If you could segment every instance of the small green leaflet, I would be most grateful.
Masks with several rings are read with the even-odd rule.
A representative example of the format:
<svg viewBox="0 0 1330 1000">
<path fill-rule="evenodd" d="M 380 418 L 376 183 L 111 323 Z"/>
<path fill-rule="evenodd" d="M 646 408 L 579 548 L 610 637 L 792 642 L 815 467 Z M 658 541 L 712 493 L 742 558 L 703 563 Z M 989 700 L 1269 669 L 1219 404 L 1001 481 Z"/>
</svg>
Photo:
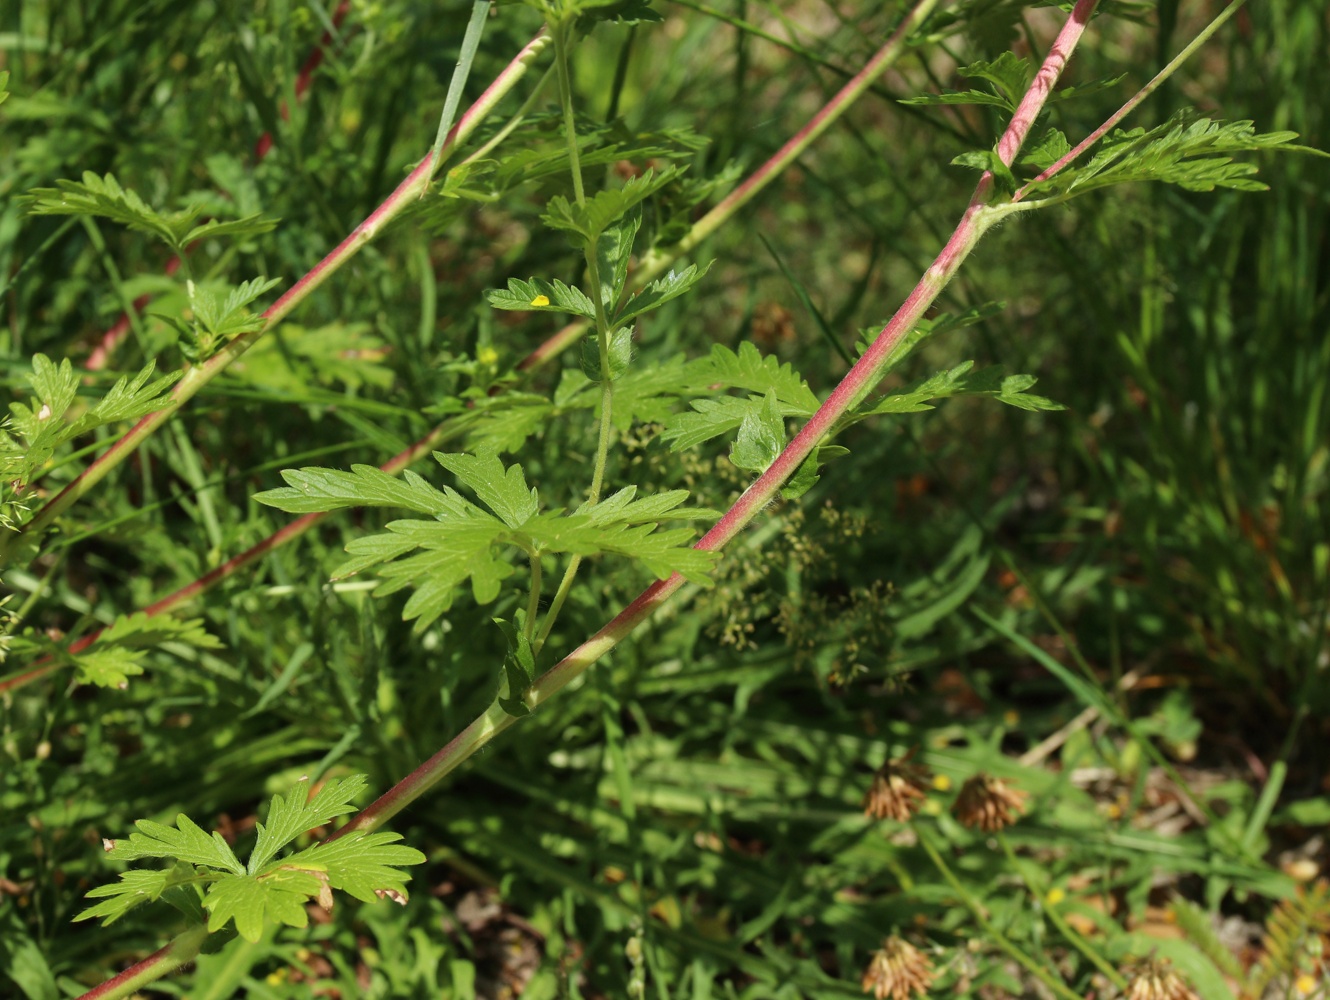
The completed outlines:
<svg viewBox="0 0 1330 1000">
<path fill-rule="evenodd" d="M 1257 171 L 1255 164 L 1234 162 L 1231 154 L 1276 149 L 1305 152 L 1318 152 L 1291 144 L 1298 134 L 1288 131 L 1257 134 L 1251 121 L 1221 122 L 1195 117 L 1192 112 L 1180 112 L 1167 122 L 1153 129 L 1116 130 L 1107 137 L 1094 157 L 1085 166 L 1068 168 L 1030 187 L 1031 196 L 1047 195 L 1048 201 L 1121 183 L 1156 181 L 1175 184 L 1188 190 L 1207 192 L 1219 187 L 1250 191 L 1266 190 L 1266 185 L 1252 178 Z"/>
<path fill-rule="evenodd" d="M 167 889 L 191 885 L 201 892 L 210 931 L 217 931 L 233 920 L 242 938 L 256 942 L 269 922 L 304 928 L 307 920 L 306 905 L 312 901 L 330 909 L 335 888 L 367 902 L 381 895 L 404 899 L 406 876 L 399 868 L 426 860 L 418 850 L 394 843 L 401 837 L 391 833 L 353 834 L 282 857 L 278 854 L 306 831 L 353 811 L 352 800 L 367 786 L 364 775 L 328 781 L 311 796 L 304 781 L 284 796 L 274 797 L 247 865 L 242 865 L 220 834 L 208 834 L 182 813 L 177 816 L 175 828 L 142 819 L 126 842 L 106 842 L 110 857 L 124 862 L 149 858 L 174 859 L 177 863 L 168 869 L 126 871 L 117 882 L 91 890 L 87 897 L 103 900 L 76 916 L 76 921 L 101 917 L 107 925 L 142 903 L 158 899 Z"/>
<path fill-rule="evenodd" d="M 820 404 L 816 396 L 789 364 L 782 364 L 774 357 L 762 355 L 752 343 L 743 342 L 737 352 L 721 345 L 714 345 L 709 356 L 686 364 L 674 392 L 690 394 L 738 388 L 750 394 L 746 397 L 732 396 L 704 397 L 690 400 L 691 411 L 669 413 L 663 417 L 661 437 L 677 452 L 737 430 L 741 434 L 730 457 L 741 468 L 762 472 L 785 445 L 783 422 L 786 417 L 806 418 L 812 415 Z"/>
<path fill-rule="evenodd" d="M 156 364 L 150 362 L 135 376 L 122 376 L 102 398 L 74 420 L 67 422 L 63 419 L 76 397 L 80 379 L 66 358 L 58 366 L 43 353 L 32 358 L 32 373 L 27 377 L 35 393 L 27 405 L 16 402 L 10 403 L 11 426 L 23 440 L 21 444 L 4 431 L 0 431 L 0 455 L 4 455 L 8 477 L 26 482 L 34 470 L 45 464 L 56 448 L 101 426 L 128 420 L 134 420 L 172 404 L 167 390 L 181 375 L 177 373 L 152 379 Z"/>
<path fill-rule="evenodd" d="M 282 475 L 291 486 L 256 495 L 260 502 L 298 513 L 358 506 L 394 506 L 433 516 L 432 520 L 403 519 L 387 523 L 385 531 L 355 539 L 346 547 L 350 558 L 332 572 L 337 580 L 374 567 L 382 581 L 374 593 L 381 596 L 414 587 L 403 611 L 404 620 L 414 620 L 417 633 L 425 629 L 452 606 L 459 588 L 469 579 L 476 602 L 483 605 L 497 599 L 503 581 L 515 571 L 509 559 L 514 548 L 531 557 L 544 553 L 619 554 L 637 560 L 661 580 L 678 571 L 696 582 L 707 583 L 715 555 L 692 549 L 693 528 L 659 529 L 654 521 L 684 517 L 673 509 L 687 496 L 679 491 L 630 503 L 634 494 L 616 493 L 604 506 L 568 515 L 560 511 L 541 512 L 538 492 L 528 485 L 520 465 L 505 466 L 493 449 L 474 454 L 435 454 L 435 459 L 481 502 L 473 503 L 449 487 L 441 491 L 409 473 L 401 482 L 373 467 L 355 466 L 350 473 L 324 469 L 286 470 Z"/>
<path fill-rule="evenodd" d="M 471 507 L 459 494 L 449 488 L 439 491 L 417 474 L 408 471 L 399 479 L 369 465 L 353 465 L 350 472 L 319 468 L 282 471 L 281 475 L 290 486 L 261 492 L 253 497 L 259 502 L 293 514 L 377 506 L 402 508 L 425 514 L 465 516 Z"/>
<path fill-rule="evenodd" d="M 678 177 L 683 171 L 677 167 L 668 167 L 658 172 L 649 169 L 639 176 L 628 180 L 622 188 L 602 190 L 580 207 L 563 196 L 552 197 L 541 220 L 551 228 L 564 231 L 578 238 L 575 242 L 580 246 L 586 246 L 596 241 L 612 223 L 624 216 L 634 207 Z"/>
<path fill-rule="evenodd" d="M 931 409 L 930 401 L 966 395 L 991 397 L 1013 406 L 1032 411 L 1066 409 L 1062 405 L 1026 391 L 1037 382 L 1035 377 L 1026 374 L 1006 375 L 999 366 L 974 371 L 974 361 L 967 361 L 953 368 L 886 395 L 868 408 L 855 415 L 854 421 L 875 414 L 920 412 Z"/>
<path fill-rule="evenodd" d="M 503 666 L 503 676 L 507 686 L 507 695 L 498 697 L 498 702 L 506 713 L 514 717 L 523 717 L 530 714 L 530 708 L 522 701 L 535 676 L 535 660 L 530 641 L 521 621 L 514 623 L 496 617 L 493 621 L 504 633 L 508 647 Z"/>
<path fill-rule="evenodd" d="M 510 277 L 506 290 L 492 290 L 487 293 L 487 300 L 492 307 L 504 310 L 519 311 L 550 312 L 575 315 L 594 320 L 595 310 L 593 303 L 581 290 L 567 285 L 556 279 L 552 282 L 534 278 L 527 281 Z"/>
<path fill-rule="evenodd" d="M 606 362 L 607 372 L 602 369 L 602 362 L 598 340 L 592 335 L 582 341 L 581 359 L 581 370 L 590 381 L 599 383 L 607 378 L 611 381 L 617 381 L 626 375 L 630 369 L 633 355 L 632 330 L 627 327 L 621 327 L 613 332 L 609 339 Z"/>
<path fill-rule="evenodd" d="M 197 286 L 192 299 L 192 307 L 197 321 L 204 330 L 218 337 L 228 339 L 243 333 L 262 328 L 265 322 L 262 316 L 243 311 L 246 306 L 280 283 L 280 279 L 256 278 L 229 289 L 224 300 L 216 291 L 204 286 Z"/>
<path fill-rule="evenodd" d="M 768 468 L 784 448 L 786 439 L 783 420 L 774 391 L 769 390 L 758 408 L 749 407 L 744 414 L 729 460 L 738 468 L 753 472 L 762 473 Z"/>
<path fill-rule="evenodd" d="M 148 615 L 143 611 L 120 617 L 98 637 L 96 644 L 87 651 L 72 655 L 81 681 L 103 687 L 127 688 L 129 677 L 143 673 L 143 663 L 152 649 L 168 641 L 175 641 L 200 649 L 221 649 L 221 642 L 203 628 L 203 619 L 179 620 L 168 614 Z"/>
<path fill-rule="evenodd" d="M 641 204 L 637 204 L 610 225 L 606 227 L 597 240 L 595 258 L 601 291 L 602 303 L 606 314 L 611 314 L 625 287 L 628 267 L 632 253 L 632 247 L 641 224 L 642 216 Z"/>
<path fill-rule="evenodd" d="M 1010 112 L 1014 111 L 1026 90 L 1033 73 L 1033 66 L 1029 59 L 1016 57 L 1012 52 L 1004 52 L 993 62 L 977 61 L 959 69 L 958 75 L 970 79 L 982 79 L 990 85 L 990 91 L 971 90 L 962 92 L 950 91 L 935 95 L 927 95 L 901 100 L 902 104 L 919 106 L 955 104 L 996 106 Z"/>
<path fill-rule="evenodd" d="M 122 188 L 112 174 L 100 177 L 90 171 L 84 171 L 81 181 L 58 180 L 56 188 L 33 189 L 22 200 L 30 214 L 103 217 L 125 225 L 131 229 L 156 235 L 177 252 L 182 252 L 191 243 L 202 238 L 220 236 L 244 237 L 262 234 L 275 228 L 279 220 L 255 214 L 236 220 L 216 220 L 199 225 L 194 223 L 203 210 L 199 207 L 191 207 L 178 212 L 162 213 L 151 208 L 133 191 Z"/>
<path fill-rule="evenodd" d="M 612 324 L 623 325 L 677 297 L 683 295 L 705 276 L 715 260 L 701 266 L 691 265 L 678 272 L 672 270 L 665 276 L 653 282 L 625 302 L 622 309 L 613 316 Z"/>
</svg>

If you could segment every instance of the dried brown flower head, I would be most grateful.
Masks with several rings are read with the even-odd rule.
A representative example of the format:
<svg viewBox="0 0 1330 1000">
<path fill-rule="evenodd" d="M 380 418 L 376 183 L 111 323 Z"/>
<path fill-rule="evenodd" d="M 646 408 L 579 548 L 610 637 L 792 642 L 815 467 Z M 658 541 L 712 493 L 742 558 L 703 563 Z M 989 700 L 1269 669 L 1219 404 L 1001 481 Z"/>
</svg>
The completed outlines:
<svg viewBox="0 0 1330 1000">
<path fill-rule="evenodd" d="M 953 813 L 962 824 L 968 827 L 976 827 L 985 832 L 994 832 L 1011 825 L 1024 812 L 1028 794 L 1012 787 L 1001 780 L 980 772 L 968 779 L 962 787 L 953 808 Z"/>
<path fill-rule="evenodd" d="M 921 996 L 927 993 L 933 979 L 930 961 L 924 954 L 902 939 L 894 935 L 884 940 L 882 948 L 874 953 L 862 979 L 862 987 L 865 993 L 871 993 L 879 1000 L 908 1000 L 916 994 Z"/>
<path fill-rule="evenodd" d="M 863 800 L 862 807 L 868 817 L 895 820 L 899 822 L 909 821 L 924 799 L 929 776 L 925 768 L 911 762 L 914 749 L 901 758 L 888 760 L 875 774 L 870 787 Z"/>
<path fill-rule="evenodd" d="M 1190 989 L 1183 978 L 1171 970 L 1168 960 L 1152 958 L 1126 971 L 1131 976 L 1126 995 L 1126 1000 L 1198 1000 L 1197 994 Z"/>
</svg>

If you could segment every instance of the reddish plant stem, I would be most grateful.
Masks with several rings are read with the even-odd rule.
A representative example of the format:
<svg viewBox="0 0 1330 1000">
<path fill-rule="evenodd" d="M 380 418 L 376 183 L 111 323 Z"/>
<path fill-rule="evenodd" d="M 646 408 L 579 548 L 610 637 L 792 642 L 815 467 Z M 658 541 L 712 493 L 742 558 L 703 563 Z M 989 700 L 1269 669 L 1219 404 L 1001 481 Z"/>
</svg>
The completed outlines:
<svg viewBox="0 0 1330 1000">
<path fill-rule="evenodd" d="M 777 495 L 781 486 L 833 430 L 834 424 L 866 398 L 884 374 L 893 351 L 912 330 L 999 213 L 986 205 L 994 180 L 991 172 L 985 172 L 951 238 L 874 342 L 785 449 L 694 548 L 716 552 L 735 537 Z M 431 788 L 488 741 L 518 721 L 495 703 L 444 747 L 333 835 L 376 829 Z M 683 585 L 685 579 L 677 573 L 650 586 L 598 632 L 537 679 L 523 699 L 532 712 L 586 670 L 645 621 Z M 1078 0 L 998 145 L 999 156 L 1009 167 L 1085 28 L 1099 0 Z"/>
<path fill-rule="evenodd" d="M 1052 177 L 1078 158 L 1152 94 L 1206 41 L 1244 4 L 1246 0 L 1234 0 L 1218 15 L 1158 73 L 1112 115 L 1066 154 L 1017 191 L 1012 199 L 1013 203 L 1022 201 L 1032 186 Z"/>
<path fill-rule="evenodd" d="M 301 100 L 310 87 L 314 73 L 325 57 L 326 51 L 335 38 L 333 31 L 340 26 L 350 9 L 350 0 L 342 0 L 332 17 L 333 30 L 326 30 L 297 75 L 294 91 L 297 100 Z M 131 313 L 125 312 L 103 335 L 85 363 L 85 370 L 98 371 L 106 367 L 112 354 L 128 335 L 132 325 Z M 274 145 L 271 134 L 266 130 L 255 144 L 255 161 L 263 160 Z M 131 308 L 135 314 L 140 313 L 153 298 L 152 294 L 145 294 L 134 301 Z M 165 275 L 171 277 L 181 267 L 181 258 L 173 257 L 164 268 Z M 289 120 L 289 110 L 284 100 L 279 110 L 284 120 Z"/>
<path fill-rule="evenodd" d="M 192 960 L 197 956 L 208 933 L 206 925 L 199 925 L 181 934 L 166 946 L 117 975 L 82 995 L 78 1000 L 117 1000 L 135 995 L 142 986 L 159 979 Z"/>
<path fill-rule="evenodd" d="M 768 160 L 698 222 L 685 239 L 637 269 L 631 279 L 634 289 L 643 287 L 686 251 L 698 245 L 697 226 L 711 233 L 757 195 L 862 95 L 870 84 L 898 57 L 905 38 L 918 26 L 936 4 L 936 0 L 920 2 L 868 64 L 803 127 Z M 141 610 L 150 615 L 172 611 L 272 551 L 304 534 L 328 515 L 320 512 L 302 516 L 261 542 L 193 582 Z M 581 321 L 566 325 L 515 366 L 518 372 L 534 371 L 577 341 L 584 333 L 587 325 Z M 379 467 L 393 475 L 433 450 L 449 437 L 450 420 L 443 422 L 417 443 Z M 63 665 L 49 657 L 35 663 L 31 669 L 0 681 L 0 694 L 32 683 L 58 670 Z M 71 656 L 91 646 L 105 629 L 98 629 L 72 642 L 67 651 Z"/>
<path fill-rule="evenodd" d="M 198 392 L 341 267 L 414 200 L 432 175 L 437 160 L 428 156 L 371 215 L 263 313 L 264 327 L 234 338 L 202 365 L 188 369 L 172 391 L 170 403 L 163 409 L 145 416 L 36 513 L 32 520 L 0 541 L 0 558 L 4 558 L 25 535 L 39 534 L 70 506 L 87 493 Z M 471 133 L 524 74 L 531 61 L 548 45 L 548 37 L 543 31 L 526 45 L 455 125 L 443 148 L 444 152 Z"/>
</svg>

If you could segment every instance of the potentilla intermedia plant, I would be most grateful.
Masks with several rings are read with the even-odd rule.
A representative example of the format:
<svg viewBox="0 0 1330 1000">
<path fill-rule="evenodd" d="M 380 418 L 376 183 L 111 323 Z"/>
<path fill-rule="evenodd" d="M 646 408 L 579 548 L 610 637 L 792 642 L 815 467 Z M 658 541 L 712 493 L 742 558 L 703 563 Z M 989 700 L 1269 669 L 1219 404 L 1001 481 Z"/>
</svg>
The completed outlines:
<svg viewBox="0 0 1330 1000">
<path fill-rule="evenodd" d="M 161 245 L 180 270 L 145 342 L 161 349 L 91 402 L 80 395 L 85 376 L 66 358 L 32 355 L 29 398 L 14 403 L 0 443 L 4 565 L 26 579 L 82 531 L 80 504 L 151 439 L 170 436 L 195 398 L 246 366 L 299 383 L 300 340 L 289 327 L 294 310 L 338 289 L 329 279 L 390 230 L 444 231 L 466 218 L 499 244 L 491 207 L 538 198 L 544 272 L 502 273 L 513 248 L 496 246 L 472 337 L 432 357 L 445 393 L 427 408 L 436 425 L 422 434 L 383 464 L 264 465 L 254 501 L 300 517 L 233 556 L 220 526 L 196 581 L 70 636 L 21 628 L 41 598 L 40 586 L 8 624 L 8 655 L 20 668 L 0 681 L 5 696 L 62 677 L 107 689 L 79 695 L 109 699 L 138 682 L 158 648 L 182 648 L 232 684 L 214 660 L 224 638 L 175 613 L 213 587 L 236 579 L 337 511 L 383 507 L 391 521 L 358 514 L 345 558 L 280 585 L 368 589 L 376 599 L 402 593 L 410 635 L 393 639 L 435 652 L 462 618 L 490 620 L 504 652 L 473 672 L 486 678 L 488 706 L 436 752 L 362 810 L 354 806 L 368 782 L 337 764 L 360 743 L 389 759 L 395 736 L 376 726 L 395 703 L 435 696 L 399 690 L 387 664 L 337 675 L 338 692 L 359 720 L 313 769 L 316 781 L 276 787 L 246 863 L 223 836 L 180 813 L 171 825 L 141 818 L 136 833 L 107 839 L 112 861 L 159 861 L 92 890 L 82 918 L 111 923 L 148 904 L 171 903 L 186 925 L 173 941 L 84 995 L 126 997 L 235 935 L 255 947 L 279 930 L 329 918 L 339 896 L 407 903 L 408 875 L 427 855 L 380 829 L 499 735 L 535 713 L 648 622 L 672 615 L 685 594 L 710 585 L 743 531 L 779 503 L 796 503 L 819 483 L 829 461 L 854 462 L 841 443 L 947 398 L 970 396 L 1037 414 L 1062 408 L 1030 390 L 1035 378 L 961 361 L 885 391 L 882 384 L 929 336 L 982 321 L 985 311 L 943 316 L 930 310 L 985 233 L 1000 223 L 1113 185 L 1156 180 L 1195 191 L 1260 189 L 1252 165 L 1235 156 L 1290 145 L 1295 135 L 1183 113 L 1154 128 L 1114 128 L 1237 9 L 1234 3 L 1102 127 L 1076 142 L 1044 119 L 1046 102 L 1077 96 L 1058 81 L 1096 13 L 1096 0 L 1072 4 L 1042 60 L 1007 54 L 960 68 L 977 89 L 917 94 L 910 105 L 996 107 L 1007 117 L 998 142 L 952 159 L 979 179 L 955 227 L 890 320 L 852 348 L 841 330 L 825 328 L 848 369 L 835 386 L 817 384 L 750 341 L 689 353 L 646 352 L 654 321 L 714 291 L 715 262 L 700 252 L 855 103 L 893 67 L 934 55 L 978 13 L 970 6 L 922 0 L 883 26 L 875 54 L 769 159 L 746 177 L 735 167 L 704 173 L 704 137 L 674 121 L 626 127 L 618 101 L 650 98 L 618 83 L 610 116 L 596 103 L 580 106 L 575 80 L 590 40 L 621 31 L 622 60 L 663 18 L 646 0 L 529 0 L 523 6 L 474 4 L 435 143 L 387 199 L 266 309 L 258 303 L 293 276 L 256 272 L 231 281 L 219 262 L 262 259 L 243 250 L 280 238 L 282 222 L 245 206 L 241 181 L 229 218 L 222 198 L 169 211 L 102 171 L 27 191 L 27 214 L 122 226 Z M 681 464 L 697 449 L 718 449 L 748 483 L 727 506 L 699 506 L 690 491 L 632 479 L 625 443 L 637 434 Z M 895 935 L 843 977 L 879 997 L 923 995 L 937 976 L 925 954 Z M 924 804 L 928 774 L 907 758 L 882 767 L 862 804 L 871 817 L 907 823 Z M 964 785 L 954 810 L 963 824 L 994 834 L 1026 812 L 1026 794 L 981 774 Z M 539 15 L 539 28 L 460 115 L 461 98 L 484 36 Z M 616 589 L 586 584 L 591 565 L 650 585 L 620 607 L 603 608 L 606 624 L 580 644 L 569 644 L 565 622 Z M 553 314 L 565 325 L 525 358 L 505 342 L 506 313 Z M 360 331 L 329 325 L 321 334 L 345 346 L 338 357 L 369 380 L 387 350 Z M 74 476 L 43 480 L 76 442 L 132 421 Z M 291 659 L 261 707 L 282 695 L 322 639 L 310 621 L 309 651 Z M 669 905 L 641 901 L 638 916 L 676 928 Z M 393 441 L 359 413 L 344 419 L 373 441 Z M 634 959 L 633 978 L 649 993 L 654 964 Z M 1038 971 L 1047 986 L 1067 990 L 1053 971 Z M 557 441 L 558 461 L 538 445 Z M 169 445 L 186 453 L 182 430 Z"/>
</svg>

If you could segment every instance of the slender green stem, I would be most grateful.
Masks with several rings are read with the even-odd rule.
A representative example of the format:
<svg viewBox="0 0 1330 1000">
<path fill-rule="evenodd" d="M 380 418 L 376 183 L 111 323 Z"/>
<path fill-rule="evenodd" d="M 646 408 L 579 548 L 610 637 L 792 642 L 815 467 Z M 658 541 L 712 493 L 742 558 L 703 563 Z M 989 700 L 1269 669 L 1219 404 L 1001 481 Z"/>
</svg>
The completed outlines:
<svg viewBox="0 0 1330 1000">
<path fill-rule="evenodd" d="M 1054 906 L 1041 899 L 1041 891 L 1026 874 L 1024 862 L 1016 855 L 1008 838 L 1000 830 L 995 836 L 1013 870 L 1020 874 L 1033 898 L 1041 901 L 1041 910 L 1056 927 L 1060 934 L 1116 986 L 1124 991 L 1128 985 L 1127 979 L 1102 956 L 1093 947 L 1083 936 L 1076 932 L 1056 910 Z"/>
<path fill-rule="evenodd" d="M 529 642 L 532 638 L 538 611 L 542 580 L 542 570 L 540 554 L 533 551 L 530 555 L 530 570 L 531 578 L 526 620 L 524 624 L 524 631 Z"/>
<path fill-rule="evenodd" d="M 937 869 L 971 913 L 987 937 L 1009 956 L 1064 1000 L 1083 1000 L 1075 992 L 1012 942 L 991 923 L 982 905 L 960 881 L 932 842 L 930 836 L 916 823 L 914 827 L 919 841 Z"/>
<path fill-rule="evenodd" d="M 592 506 L 599 501 L 604 484 L 612 426 L 613 389 L 610 374 L 610 334 L 596 252 L 599 233 L 595 239 L 589 240 L 584 250 L 588 284 L 595 311 L 595 330 L 600 368 L 601 403 L 597 446 L 587 503 Z M 554 43 L 554 61 L 558 79 L 575 197 L 579 205 L 585 205 L 585 192 L 580 164 L 569 68 L 569 36 L 572 22 L 550 20 L 548 24 Z M 533 653 L 538 655 L 554 625 L 580 568 L 582 557 L 575 554 L 571 559 L 533 646 Z"/>
<path fill-rule="evenodd" d="M 576 134 L 575 119 L 571 91 L 571 79 L 569 67 L 569 34 L 572 24 L 566 19 L 547 21 L 553 39 L 555 54 L 555 64 L 558 76 L 566 139 L 570 158 L 570 170 L 572 177 L 576 202 L 580 207 L 586 203 Z"/>
<path fill-rule="evenodd" d="M 458 166 L 468 165 L 484 158 L 504 141 L 524 121 L 526 117 L 542 98 L 545 87 L 554 75 L 554 67 L 549 67 L 518 110 L 496 134 L 461 161 Z"/>
<path fill-rule="evenodd" d="M 533 655 L 538 656 L 549 635 L 567 597 L 582 561 L 583 556 L 574 554 L 571 559 L 550 606 L 537 636 L 533 643 Z"/>
</svg>

